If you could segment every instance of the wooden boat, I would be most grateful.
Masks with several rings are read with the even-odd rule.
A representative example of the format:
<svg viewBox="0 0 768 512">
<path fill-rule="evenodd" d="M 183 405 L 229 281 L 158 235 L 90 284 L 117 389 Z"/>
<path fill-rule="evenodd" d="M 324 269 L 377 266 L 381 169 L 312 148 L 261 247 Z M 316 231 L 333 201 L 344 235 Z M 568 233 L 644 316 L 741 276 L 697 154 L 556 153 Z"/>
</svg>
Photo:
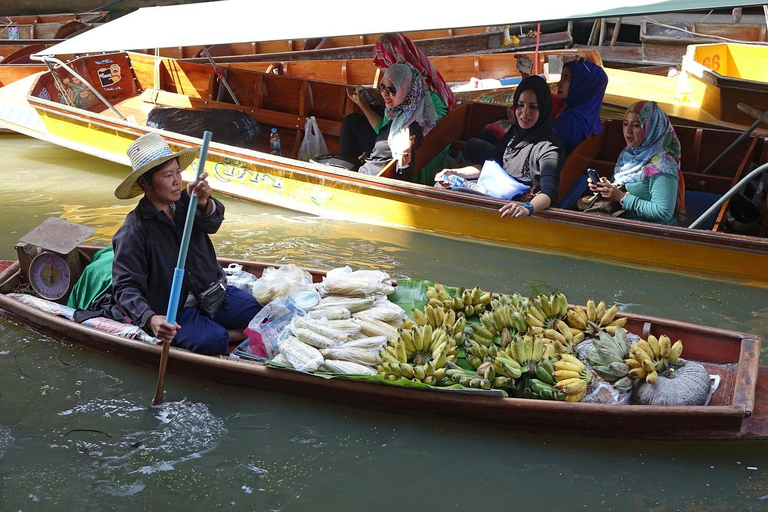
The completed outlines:
<svg viewBox="0 0 768 512">
<path fill-rule="evenodd" d="M 212 55 L 218 55 L 217 62 L 261 62 L 348 59 L 372 59 L 374 44 L 383 34 L 326 38 L 330 40 L 329 47 L 306 49 L 307 41 L 299 41 L 297 45 L 292 41 L 233 44 L 212 48 Z M 517 44 L 505 44 L 504 30 L 486 32 L 482 29 L 453 29 L 445 31 L 404 32 L 427 56 L 525 51 L 534 50 L 538 44 L 541 50 L 569 47 L 573 41 L 569 32 L 561 32 L 541 34 L 538 43 L 535 35 L 522 35 Z M 165 56 L 183 55 L 190 51 L 194 52 L 191 62 L 206 62 L 200 55 L 202 50 L 193 47 L 180 52 L 169 49 L 159 52 Z"/>
<path fill-rule="evenodd" d="M 94 12 L 51 14 L 27 15 L 0 16 L 0 40 L 15 41 L 16 44 L 23 44 L 32 40 L 61 40 L 86 30 L 106 21 L 109 11 L 92 11 Z"/>
<path fill-rule="evenodd" d="M 431 61 L 449 85 L 468 84 L 473 78 L 479 80 L 494 79 L 515 82 L 520 80 L 520 73 L 515 66 L 517 57 L 522 55 L 533 61 L 538 60 L 538 72 L 548 72 L 550 60 L 559 58 L 560 63 L 581 57 L 602 66 L 601 54 L 594 50 L 565 50 L 527 51 L 517 51 L 513 53 L 447 55 L 430 57 Z M 373 85 L 377 69 L 370 57 L 363 59 L 283 61 L 274 62 L 262 61 L 241 61 L 233 62 L 214 60 L 220 67 L 243 69 L 276 74 L 286 76 L 353 85 Z M 456 92 L 457 98 L 467 101 L 471 101 L 483 94 L 483 89 L 479 88 L 473 91 Z"/>
<path fill-rule="evenodd" d="M 94 94 L 59 69 L 59 83 L 69 82 L 64 94 L 57 93 L 57 84 L 50 72 L 0 88 L 0 115 L 3 125 L 16 131 L 127 165 L 126 147 L 141 134 L 156 130 L 145 125 L 151 108 L 168 106 L 195 109 L 214 107 L 244 112 L 267 128 L 277 126 L 283 142 L 284 157 L 268 154 L 268 128 L 246 148 L 213 142 L 207 164 L 211 186 L 219 192 L 319 216 L 428 232 L 443 235 L 644 266 L 735 280 L 761 286 L 768 286 L 768 239 L 722 232 L 722 222 L 717 231 L 681 228 L 597 216 L 554 208 L 528 219 L 500 219 L 498 211 L 503 201 L 393 179 L 389 168 L 379 176 L 368 176 L 296 160 L 306 116 L 315 115 L 331 152 L 337 150 L 342 117 L 354 110 L 343 85 L 229 68 L 228 81 L 241 103 L 236 106 L 216 81 L 214 70 L 210 66 L 162 58 L 156 68 L 154 59 L 143 54 L 123 53 L 80 58 L 70 65 L 97 87 L 113 107 L 101 103 Z M 449 114 L 427 136 L 417 158 L 423 165 L 450 143 L 459 149 L 466 138 L 479 133 L 485 123 L 504 117 L 502 106 L 464 103 Z M 752 135 L 706 182 L 722 184 L 738 179 L 762 149 L 762 139 Z M 683 149 L 698 164 L 685 172 L 696 173 L 719 150 L 734 140 L 735 134 L 694 131 L 687 140 L 700 149 Z M 575 153 L 562 177 L 561 198 L 568 195 L 570 184 L 581 175 L 601 144 L 589 144 Z M 173 145 L 183 147 L 201 143 L 199 139 L 167 131 L 160 131 Z M 652 262 L 644 256 L 650 250 L 655 254 Z M 696 191 L 696 179 L 691 179 L 688 186 Z M 154 88 L 155 70 L 161 82 Z"/>
<path fill-rule="evenodd" d="M 708 406 L 658 406 L 587 404 L 502 397 L 499 391 L 471 392 L 432 388 L 415 388 L 340 377 L 328 378 L 292 370 L 267 366 L 260 362 L 206 356 L 171 347 L 168 367 L 170 372 L 192 375 L 234 385 L 258 387 L 339 402 L 356 407 L 374 408 L 399 413 L 437 415 L 460 421 L 472 421 L 509 427 L 588 436 L 675 439 L 765 439 L 768 434 L 768 368 L 759 366 L 761 340 L 758 336 L 640 315 L 630 315 L 626 328 L 631 332 L 642 336 L 666 334 L 675 339 L 684 339 L 686 358 L 702 363 L 711 375 L 719 375 L 720 383 Z M 19 262 L 15 262 L 0 274 L 0 316 L 62 340 L 113 357 L 156 369 L 161 347 L 144 342 L 118 337 L 44 312 L 7 296 L 21 281 Z M 265 265 L 236 260 L 248 271 L 259 276 Z M 313 271 L 314 280 L 320 281 L 323 272 Z M 222 266 L 234 261 L 222 260 Z M 172 388 L 172 382 L 167 382 L 166 389 Z M 89 255 L 94 249 L 85 249 Z"/>
<path fill-rule="evenodd" d="M 720 43 L 724 40 L 747 42 L 765 42 L 768 37 L 765 24 L 741 23 L 723 23 L 685 22 L 670 24 L 658 24 L 648 21 L 640 21 L 640 40 L 642 44 L 642 55 L 644 60 L 664 64 L 679 65 L 689 45 Z"/>
</svg>

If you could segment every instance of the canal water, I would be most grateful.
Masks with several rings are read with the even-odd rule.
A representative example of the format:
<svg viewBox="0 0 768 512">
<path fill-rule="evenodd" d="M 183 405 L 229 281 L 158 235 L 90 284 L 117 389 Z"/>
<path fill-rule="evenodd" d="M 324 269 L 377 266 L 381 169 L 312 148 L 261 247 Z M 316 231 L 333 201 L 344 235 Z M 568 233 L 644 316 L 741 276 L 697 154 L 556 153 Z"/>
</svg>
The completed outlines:
<svg viewBox="0 0 768 512">
<path fill-rule="evenodd" d="M 316 511 L 517 510 L 685 511 L 768 510 L 768 442 L 699 442 L 615 440 L 520 432 L 502 427 L 365 409 L 255 389 L 233 387 L 171 374 L 166 377 L 166 403 L 150 409 L 158 372 L 59 343 L 7 321 L 0 321 L 0 511 L 85 510 L 91 511 L 200 510 Z M 213 240 L 220 255 L 278 263 L 292 263 L 328 269 L 344 265 L 385 271 L 396 278 L 431 279 L 450 284 L 526 294 L 562 290 L 571 302 L 584 303 L 589 297 L 617 304 L 624 310 L 768 336 L 768 293 L 764 289 L 491 245 L 477 244 L 416 233 L 326 220 L 221 196 L 227 208 L 225 224 Z M 14 243 L 47 217 L 60 217 L 94 227 L 93 245 L 106 245 L 135 202 L 115 200 L 113 192 L 127 168 L 21 136 L 2 136 L 3 174 L 0 189 L 0 259 L 15 258 Z M 768 364 L 765 347 L 761 364 Z"/>
</svg>

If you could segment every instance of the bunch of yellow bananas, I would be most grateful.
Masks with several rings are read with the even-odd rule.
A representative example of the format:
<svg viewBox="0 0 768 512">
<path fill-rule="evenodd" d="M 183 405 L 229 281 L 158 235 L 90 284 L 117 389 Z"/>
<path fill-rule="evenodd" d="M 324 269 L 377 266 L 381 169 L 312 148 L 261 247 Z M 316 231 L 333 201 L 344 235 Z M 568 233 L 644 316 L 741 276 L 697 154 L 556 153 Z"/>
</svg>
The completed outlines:
<svg viewBox="0 0 768 512">
<path fill-rule="evenodd" d="M 623 327 L 627 321 L 627 317 L 616 317 L 618 310 L 618 306 L 614 305 L 606 309 L 606 305 L 603 300 L 596 304 L 593 299 L 588 299 L 586 306 L 586 310 L 580 306 L 576 306 L 567 312 L 567 318 L 568 324 L 572 327 L 586 332 L 591 335 L 596 335 L 599 331 L 603 330 L 613 335 L 619 327 Z"/>
<path fill-rule="evenodd" d="M 563 320 L 558 320 L 553 323 L 553 328 L 546 329 L 541 327 L 533 326 L 528 327 L 531 333 L 542 337 L 554 346 L 557 353 L 574 353 L 576 345 L 585 339 L 585 333 L 580 330 L 572 328 L 566 324 Z"/>
<path fill-rule="evenodd" d="M 442 306 L 434 306 L 430 304 L 425 304 L 423 311 L 416 308 L 412 309 L 413 318 L 416 326 L 421 326 L 429 324 L 434 328 L 443 328 L 449 335 L 454 337 L 456 344 L 460 344 L 463 340 L 463 332 L 466 325 L 466 317 L 462 315 L 458 315 L 453 309 Z"/>
<path fill-rule="evenodd" d="M 555 389 L 562 391 L 566 396 L 566 401 L 576 402 L 581 401 L 587 393 L 588 386 L 592 384 L 594 376 L 579 359 L 569 354 L 561 354 L 561 359 L 553 364 L 555 371 L 553 376 L 556 381 Z"/>
<path fill-rule="evenodd" d="M 630 347 L 629 352 L 630 357 L 624 361 L 630 369 L 629 376 L 634 379 L 638 380 L 642 379 L 651 384 L 655 383 L 658 379 L 659 372 L 663 372 L 678 360 L 683 350 L 683 345 L 680 339 L 673 344 L 668 336 L 662 335 L 657 338 L 653 335 L 649 335 L 647 341 L 642 339 L 638 340 L 637 344 Z"/>
<path fill-rule="evenodd" d="M 445 376 L 445 366 L 447 361 L 455 361 L 458 353 L 458 348 L 453 337 L 448 335 L 443 328 L 433 329 L 430 324 L 414 327 L 408 330 L 404 329 L 399 330 L 397 339 L 389 341 L 380 352 L 381 364 L 377 366 L 377 371 L 391 381 L 397 381 L 402 377 L 427 384 L 434 385 Z"/>
<path fill-rule="evenodd" d="M 458 316 L 465 315 L 467 318 L 481 314 L 491 302 L 491 293 L 483 292 L 478 286 L 468 291 L 460 287 L 453 296 L 441 283 L 435 283 L 434 287 L 428 287 L 426 292 L 429 305 L 436 306 L 442 306 L 449 309 L 453 309 Z"/>
<path fill-rule="evenodd" d="M 504 348 L 499 350 L 499 354 L 503 354 L 517 362 L 524 371 L 534 375 L 536 366 L 542 359 L 552 357 L 555 352 L 554 346 L 546 340 L 540 336 L 533 336 L 527 335 L 517 335 Z"/>
<path fill-rule="evenodd" d="M 564 318 L 568 309 L 567 299 L 563 293 L 559 292 L 548 297 L 544 294 L 540 294 L 537 298 L 529 299 L 527 309 L 526 320 L 529 326 L 549 329 L 553 328 L 556 322 Z"/>
</svg>

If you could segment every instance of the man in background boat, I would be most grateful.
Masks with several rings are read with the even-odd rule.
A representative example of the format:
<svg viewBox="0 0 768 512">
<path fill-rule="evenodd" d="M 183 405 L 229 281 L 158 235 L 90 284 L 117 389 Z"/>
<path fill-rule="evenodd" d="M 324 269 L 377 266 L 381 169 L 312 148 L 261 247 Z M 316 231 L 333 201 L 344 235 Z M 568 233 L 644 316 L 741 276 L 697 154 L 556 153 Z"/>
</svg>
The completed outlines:
<svg viewBox="0 0 768 512">
<path fill-rule="evenodd" d="M 200 148 L 191 148 L 174 153 L 160 135 L 152 133 L 139 137 L 127 150 L 133 169 L 114 192 L 118 199 L 129 199 L 143 194 L 142 198 L 113 238 L 114 256 L 112 271 L 112 292 L 119 309 L 133 322 L 160 339 L 202 354 L 226 354 L 230 342 L 245 340 L 243 330 L 261 308 L 252 296 L 234 287 L 226 285 L 226 279 L 218 263 L 210 235 L 217 232 L 224 218 L 224 205 L 212 197 L 206 173 L 201 173 L 199 181 L 189 183 L 183 191 L 181 174 L 197 156 Z M 198 197 L 197 211 L 191 235 L 177 315 L 178 325 L 166 323 L 166 312 L 190 199 L 192 192 Z"/>
</svg>

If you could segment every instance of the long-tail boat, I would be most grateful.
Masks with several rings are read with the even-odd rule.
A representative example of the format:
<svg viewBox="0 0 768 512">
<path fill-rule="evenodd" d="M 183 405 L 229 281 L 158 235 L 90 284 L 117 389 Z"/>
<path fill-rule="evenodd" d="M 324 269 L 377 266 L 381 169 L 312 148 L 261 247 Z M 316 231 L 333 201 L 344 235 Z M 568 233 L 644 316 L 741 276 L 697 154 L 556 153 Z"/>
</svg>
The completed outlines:
<svg viewBox="0 0 768 512">
<path fill-rule="evenodd" d="M 627 314 L 626 330 L 641 337 L 666 335 L 684 342 L 684 356 L 689 360 L 698 362 L 720 382 L 707 405 L 687 406 L 616 405 L 516 398 L 507 397 L 498 391 L 473 391 L 431 387 L 405 387 L 377 381 L 352 379 L 339 375 L 318 375 L 274 366 L 253 360 L 199 355 L 183 349 L 170 347 L 168 371 L 240 386 L 252 386 L 344 403 L 350 406 L 446 417 L 458 421 L 471 421 L 524 429 L 589 436 L 629 438 L 672 439 L 765 439 L 768 435 L 768 367 L 759 366 L 761 338 L 753 335 L 641 315 Z M 123 338 L 55 315 L 9 294 L 20 288 L 29 290 L 20 261 L 2 264 L 0 275 L 0 316 L 68 343 L 147 367 L 157 367 L 161 350 L 160 346 L 136 339 Z M 245 261 L 221 259 L 220 264 L 238 263 L 248 272 L 260 275 L 266 265 Z M 96 248 L 83 247 L 78 254 L 85 264 Z M 314 281 L 320 282 L 324 272 L 312 271 Z M 166 390 L 172 389 L 171 381 L 167 381 Z"/>
<path fill-rule="evenodd" d="M 387 168 L 380 176 L 369 176 L 296 160 L 306 117 L 315 116 L 331 152 L 337 151 L 341 120 L 354 109 L 343 85 L 230 68 L 226 79 L 239 104 L 235 104 L 210 66 L 165 58 L 158 60 L 144 54 L 120 53 L 79 58 L 67 65 L 80 79 L 61 69 L 0 88 L 0 116 L 4 125 L 12 130 L 127 165 L 126 148 L 138 135 L 157 130 L 146 125 L 150 110 L 160 107 L 180 107 L 188 109 L 220 108 L 245 113 L 264 127 L 260 136 L 243 147 L 217 143 L 215 133 L 207 164 L 212 188 L 223 193 L 312 214 L 366 223 L 421 230 L 438 234 L 608 260 L 633 265 L 649 265 L 645 251 L 653 247 L 654 267 L 768 285 L 768 239 L 726 232 L 723 220 L 704 229 L 689 229 L 597 216 L 556 208 L 526 219 L 500 219 L 498 209 L 504 202 L 488 197 L 461 193 L 395 179 Z M 686 163 L 683 170 L 690 190 L 711 192 L 716 196 L 723 193 L 725 185 L 738 181 L 756 160 L 764 157 L 761 137 L 750 136 L 704 180 L 696 177 L 706 162 L 736 139 L 736 133 L 700 129 L 689 132 L 681 128 Z M 449 144 L 460 150 L 466 138 L 478 134 L 485 123 L 505 117 L 503 106 L 470 103 L 461 105 L 440 121 L 427 136 L 417 158 L 422 166 Z M 617 154 L 623 145 L 605 136 L 589 141 L 571 156 L 562 174 L 561 197 L 566 197 L 604 143 L 611 146 L 603 152 Z M 278 127 L 285 156 L 269 155 L 268 136 L 269 127 Z M 160 130 L 177 147 L 198 144 L 198 138 Z M 96 85 L 93 90 L 86 87 L 84 81 Z M 98 100 L 95 90 L 107 103 Z"/>
</svg>

